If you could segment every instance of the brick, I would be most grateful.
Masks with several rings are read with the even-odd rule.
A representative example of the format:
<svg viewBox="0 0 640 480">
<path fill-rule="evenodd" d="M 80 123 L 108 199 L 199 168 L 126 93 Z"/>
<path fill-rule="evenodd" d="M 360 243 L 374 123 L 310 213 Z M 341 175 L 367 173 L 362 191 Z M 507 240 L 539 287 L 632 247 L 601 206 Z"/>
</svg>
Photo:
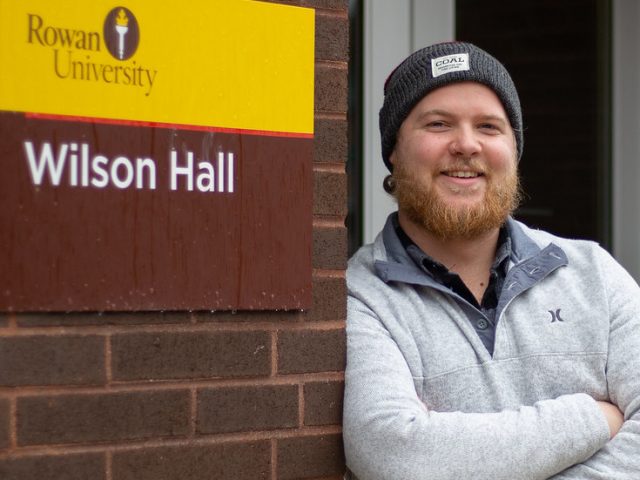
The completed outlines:
<svg viewBox="0 0 640 480">
<path fill-rule="evenodd" d="M 267 332 L 200 332 L 178 333 L 143 333 L 114 335 L 112 339 L 113 378 L 120 380 L 167 379 L 241 376 L 264 376 L 270 373 L 271 339 Z"/>
<path fill-rule="evenodd" d="M 307 437 L 302 437 L 278 440 L 277 464 L 278 468 L 278 480 L 314 478 L 342 474 L 345 470 L 345 462 L 341 434 Z"/>
<path fill-rule="evenodd" d="M 190 314 L 186 312 L 107 312 L 94 313 L 75 312 L 60 314 L 55 313 L 21 314 L 17 316 L 18 327 L 69 326 L 104 325 L 127 325 L 150 324 L 173 324 L 188 323 L 190 320 Z"/>
<path fill-rule="evenodd" d="M 87 384 L 103 384 L 106 378 L 104 361 L 105 349 L 104 337 L 92 335 L 88 336 L 48 336 L 39 335 L 35 336 L 4 337 L 0 339 L 0 385 L 16 386 L 29 385 L 55 385 L 68 384 L 72 385 Z"/>
<path fill-rule="evenodd" d="M 339 227 L 314 227 L 313 232 L 313 247 L 312 260 L 314 268 L 338 270 L 346 269 L 347 259 L 347 231 L 345 227 Z"/>
<path fill-rule="evenodd" d="M 0 477 L 4 480 L 106 480 L 106 471 L 104 455 L 99 453 L 80 454 L 55 456 L 31 456 L 16 458 L 5 458 L 0 460 Z"/>
<path fill-rule="evenodd" d="M 349 0 L 300 0 L 300 5 L 306 7 L 311 7 L 323 9 L 344 10 L 345 12 L 348 8 Z"/>
<path fill-rule="evenodd" d="M 347 298 L 346 279 L 343 277 L 323 277 L 315 276 L 313 280 L 313 302 L 312 307 L 305 320 L 310 321 L 339 320 L 344 320 L 346 317 L 346 308 Z"/>
<path fill-rule="evenodd" d="M 270 322 L 275 321 L 279 322 L 285 320 L 298 320 L 300 315 L 298 310 L 290 311 L 241 311 L 235 312 L 223 311 L 207 312 L 209 311 L 194 312 L 193 317 L 197 323 L 203 323 L 218 322 L 222 323 L 229 322 Z"/>
<path fill-rule="evenodd" d="M 349 43 L 349 24 L 348 17 L 343 17 L 329 16 L 316 13 L 315 20 L 315 34 L 316 38 L 315 45 L 315 52 L 316 60 L 348 61 Z"/>
<path fill-rule="evenodd" d="M 346 163 L 348 156 L 348 124 L 346 120 L 330 119 L 322 119 L 316 118 L 314 126 L 314 161 L 324 163 L 330 162 L 333 163 Z"/>
<path fill-rule="evenodd" d="M 347 88 L 348 84 L 347 77 L 347 69 L 334 66 L 320 65 L 316 64 L 315 97 L 315 112 L 322 112 L 347 113 Z"/>
<path fill-rule="evenodd" d="M 278 338 L 278 372 L 284 374 L 331 371 L 343 371 L 345 367 L 345 357 L 346 353 L 345 334 L 343 329 L 335 330 L 302 330 L 280 332 Z"/>
<path fill-rule="evenodd" d="M 102 442 L 142 439 L 165 436 L 178 436 L 188 434 L 189 428 L 190 396 L 187 390 L 162 391 L 46 396 L 38 396 L 18 398 L 17 409 L 17 436 L 19 445 Z"/>
<path fill-rule="evenodd" d="M 340 173 L 317 171 L 314 174 L 314 200 L 313 213 L 317 215 L 345 216 L 347 212 L 347 180 L 346 173 L 342 172 Z"/>
<path fill-rule="evenodd" d="M 4 398 L 0 398 L 0 450 L 10 447 L 10 403 L 9 399 Z"/>
<path fill-rule="evenodd" d="M 344 381 L 328 381 L 324 382 L 312 382 L 304 385 L 304 424 L 312 426 L 327 425 L 341 425 L 342 419 L 344 385 Z"/>
<path fill-rule="evenodd" d="M 216 445 L 157 448 L 113 453 L 113 480 L 174 480 L 178 479 L 193 480 L 249 480 L 270 479 L 271 462 L 270 441 L 257 441 L 241 443 L 227 443 Z"/>
<path fill-rule="evenodd" d="M 271 386 L 255 386 L 206 389 L 198 391 L 197 412 L 197 432 L 202 434 L 265 430 L 298 427 L 298 385 L 273 385 Z"/>
</svg>

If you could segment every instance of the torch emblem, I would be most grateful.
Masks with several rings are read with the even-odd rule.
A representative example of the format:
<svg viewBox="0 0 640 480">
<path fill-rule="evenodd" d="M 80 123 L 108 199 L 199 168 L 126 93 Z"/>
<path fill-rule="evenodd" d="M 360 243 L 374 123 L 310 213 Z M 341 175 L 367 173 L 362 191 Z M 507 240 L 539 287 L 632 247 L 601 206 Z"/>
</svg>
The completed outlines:
<svg viewBox="0 0 640 480">
<path fill-rule="evenodd" d="M 131 57 L 135 52 L 138 46 L 140 33 L 137 20 L 133 13 L 124 6 L 119 6 L 112 9 L 106 16 L 103 29 L 105 45 L 112 56 L 118 60 L 125 60 Z"/>
<path fill-rule="evenodd" d="M 119 37 L 118 50 L 118 54 L 121 60 L 124 56 L 124 48 L 125 42 L 124 38 L 128 30 L 128 24 L 129 20 L 123 8 L 120 9 L 116 18 L 116 23 L 115 28 L 117 33 Z"/>
</svg>

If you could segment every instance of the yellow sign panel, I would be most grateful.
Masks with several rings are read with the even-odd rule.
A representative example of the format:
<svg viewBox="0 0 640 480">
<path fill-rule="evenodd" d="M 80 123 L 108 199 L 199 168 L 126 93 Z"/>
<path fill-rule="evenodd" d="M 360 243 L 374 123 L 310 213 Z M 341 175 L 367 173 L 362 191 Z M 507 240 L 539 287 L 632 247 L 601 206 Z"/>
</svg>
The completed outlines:
<svg viewBox="0 0 640 480">
<path fill-rule="evenodd" d="M 98 119 L 108 121 L 261 132 L 268 135 L 313 135 L 314 51 L 314 13 L 311 9 L 244 0 L 190 0 L 186 3 L 149 0 L 130 0 L 118 5 L 106 0 L 0 0 L 0 109 L 38 115 Z"/>
</svg>

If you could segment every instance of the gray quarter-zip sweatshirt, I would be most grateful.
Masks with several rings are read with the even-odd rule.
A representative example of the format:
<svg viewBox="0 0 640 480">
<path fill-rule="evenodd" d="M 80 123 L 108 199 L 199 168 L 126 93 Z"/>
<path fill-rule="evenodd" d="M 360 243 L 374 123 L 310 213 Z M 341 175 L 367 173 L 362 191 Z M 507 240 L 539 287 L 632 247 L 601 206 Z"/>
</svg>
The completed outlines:
<svg viewBox="0 0 640 480">
<path fill-rule="evenodd" d="M 507 223 L 512 243 L 510 265 L 497 306 L 494 349 L 491 355 L 473 325 L 479 310 L 435 281 L 415 264 L 401 245 L 390 220 L 374 243 L 361 248 L 348 263 L 347 367 L 345 377 L 344 438 L 347 466 L 358 480 L 541 479 L 640 479 L 640 289 L 619 264 L 593 242 L 566 240 L 527 227 L 511 219 Z M 625 425 L 610 442 L 608 424 L 594 400 L 611 401 L 625 414 Z"/>
</svg>

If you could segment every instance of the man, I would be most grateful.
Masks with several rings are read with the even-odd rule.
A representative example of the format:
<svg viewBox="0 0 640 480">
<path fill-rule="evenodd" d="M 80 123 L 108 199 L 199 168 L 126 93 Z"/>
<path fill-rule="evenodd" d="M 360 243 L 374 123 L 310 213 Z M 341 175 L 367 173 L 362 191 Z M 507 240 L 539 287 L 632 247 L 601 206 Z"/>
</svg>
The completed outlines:
<svg viewBox="0 0 640 480">
<path fill-rule="evenodd" d="M 380 118 L 383 159 L 392 174 L 385 180 L 385 189 L 394 195 L 399 206 L 373 244 L 363 247 L 348 263 L 348 349 L 344 418 L 344 441 L 349 477 L 361 480 L 474 479 L 640 479 L 640 288 L 608 254 L 592 242 L 568 240 L 526 227 L 510 217 L 519 200 L 517 166 L 523 150 L 522 120 L 518 95 L 508 72 L 493 56 L 470 44 L 453 42 L 430 46 L 409 56 L 388 78 Z"/>
</svg>

